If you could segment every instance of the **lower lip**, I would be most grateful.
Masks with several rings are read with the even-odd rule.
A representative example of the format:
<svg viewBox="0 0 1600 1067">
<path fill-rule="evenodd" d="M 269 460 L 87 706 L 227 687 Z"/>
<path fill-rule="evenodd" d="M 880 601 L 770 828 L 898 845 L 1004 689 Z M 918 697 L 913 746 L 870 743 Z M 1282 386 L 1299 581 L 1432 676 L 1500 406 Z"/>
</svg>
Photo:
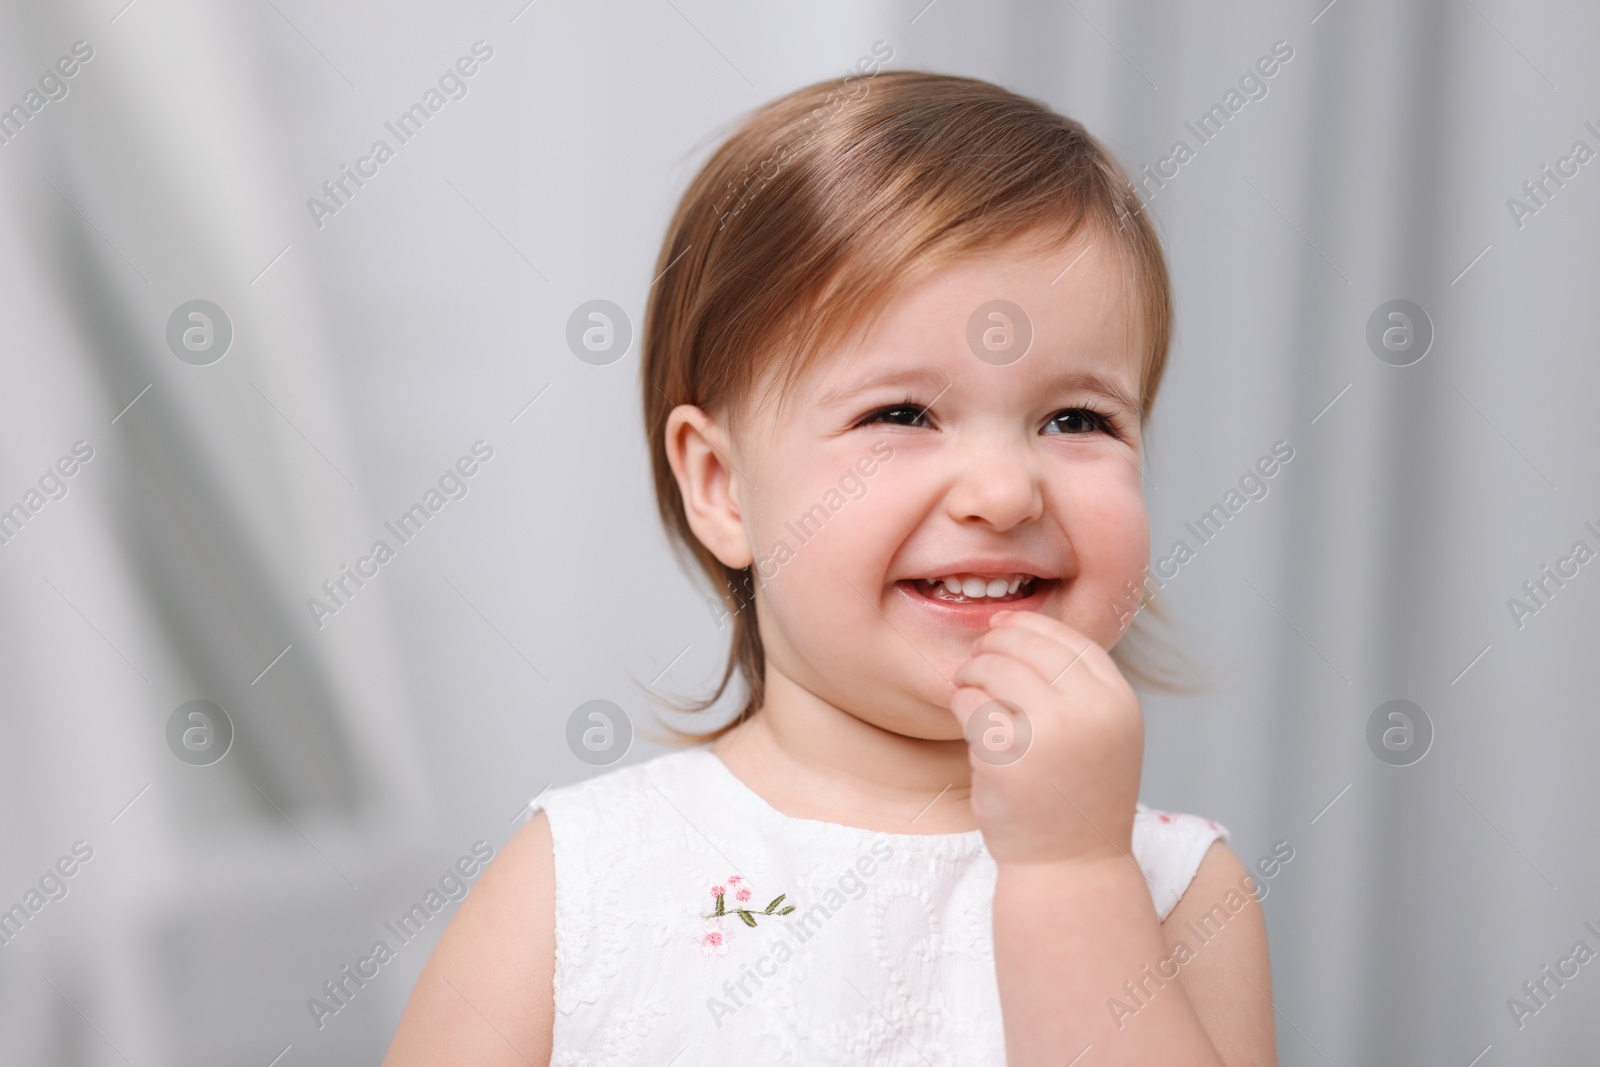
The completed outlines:
<svg viewBox="0 0 1600 1067">
<path fill-rule="evenodd" d="M 903 580 L 895 583 L 895 589 L 917 609 L 926 613 L 930 619 L 943 626 L 954 626 L 981 631 L 988 628 L 990 618 L 1002 610 L 1018 611 L 1041 610 L 1043 603 L 1059 582 L 1055 579 L 1043 579 L 1035 578 L 1029 596 L 1006 600 L 975 600 L 965 603 L 933 599 L 923 594 L 914 580 Z"/>
</svg>

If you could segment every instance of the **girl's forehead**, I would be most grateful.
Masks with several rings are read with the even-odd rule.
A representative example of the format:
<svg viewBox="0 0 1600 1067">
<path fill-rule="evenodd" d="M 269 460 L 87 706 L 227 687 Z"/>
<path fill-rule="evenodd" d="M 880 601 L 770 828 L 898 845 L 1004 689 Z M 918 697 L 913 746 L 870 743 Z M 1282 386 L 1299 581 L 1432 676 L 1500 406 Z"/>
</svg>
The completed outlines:
<svg viewBox="0 0 1600 1067">
<path fill-rule="evenodd" d="M 1143 363 L 1141 302 L 1115 252 L 1108 254 L 1092 246 L 1042 253 L 1010 253 L 968 258 L 933 270 L 896 291 L 868 320 L 824 350 L 796 385 L 814 400 L 825 403 L 869 380 L 885 380 L 886 384 L 915 384 L 918 378 L 938 378 L 938 372 L 1004 374 L 1022 381 L 1059 373 L 1064 369 L 1090 369 L 1102 376 L 1124 376 L 1138 383 Z"/>
</svg>

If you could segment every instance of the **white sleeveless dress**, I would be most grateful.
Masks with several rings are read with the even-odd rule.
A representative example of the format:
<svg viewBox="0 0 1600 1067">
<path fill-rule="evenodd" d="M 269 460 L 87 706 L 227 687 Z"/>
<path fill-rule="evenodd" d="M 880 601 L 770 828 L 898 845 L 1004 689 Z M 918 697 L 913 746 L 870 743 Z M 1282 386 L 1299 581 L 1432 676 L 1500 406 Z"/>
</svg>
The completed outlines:
<svg viewBox="0 0 1600 1067">
<path fill-rule="evenodd" d="M 585 1067 L 801 1064 L 936 1067 L 1004 1064 L 1003 1031 L 992 944 L 991 905 L 997 869 L 978 831 L 927 835 L 886 833 L 783 815 L 737 778 L 706 746 L 676 752 L 543 793 L 533 804 L 547 813 L 553 841 L 556 906 L 552 1067 Z M 1131 846 L 1163 920 L 1189 884 L 1212 841 L 1228 837 L 1225 827 L 1197 816 L 1155 811 L 1137 807 Z"/>
</svg>

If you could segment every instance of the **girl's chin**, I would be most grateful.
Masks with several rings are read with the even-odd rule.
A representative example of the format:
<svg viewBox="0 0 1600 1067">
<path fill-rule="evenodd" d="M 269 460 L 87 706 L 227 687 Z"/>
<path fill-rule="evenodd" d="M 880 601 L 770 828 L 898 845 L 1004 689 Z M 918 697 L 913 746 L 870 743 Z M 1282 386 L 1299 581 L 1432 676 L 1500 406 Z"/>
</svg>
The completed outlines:
<svg viewBox="0 0 1600 1067">
<path fill-rule="evenodd" d="M 900 737 L 916 741 L 950 743 L 961 743 L 963 739 L 961 729 L 953 713 L 937 694 L 929 694 L 925 698 L 933 704 L 924 711 L 911 711 L 886 715 L 879 710 L 870 711 L 847 709 L 851 715 L 870 726 Z"/>
</svg>

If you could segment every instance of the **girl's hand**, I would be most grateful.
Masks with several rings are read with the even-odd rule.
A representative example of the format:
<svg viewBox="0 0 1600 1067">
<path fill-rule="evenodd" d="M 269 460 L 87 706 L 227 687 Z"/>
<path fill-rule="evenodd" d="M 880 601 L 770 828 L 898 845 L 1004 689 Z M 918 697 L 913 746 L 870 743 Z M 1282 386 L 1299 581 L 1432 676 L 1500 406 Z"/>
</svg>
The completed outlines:
<svg viewBox="0 0 1600 1067">
<path fill-rule="evenodd" d="M 990 630 L 973 642 L 973 656 L 956 671 L 951 709 L 964 728 L 972 771 L 971 805 L 989 851 L 998 864 L 1028 864 L 1130 857 L 1132 829 L 1141 771 L 1144 737 L 1142 714 L 1136 695 L 1105 650 L 1072 627 L 1036 612 L 1007 610 L 992 617 Z M 1006 703 L 1022 712 L 1014 717 Z"/>
</svg>

